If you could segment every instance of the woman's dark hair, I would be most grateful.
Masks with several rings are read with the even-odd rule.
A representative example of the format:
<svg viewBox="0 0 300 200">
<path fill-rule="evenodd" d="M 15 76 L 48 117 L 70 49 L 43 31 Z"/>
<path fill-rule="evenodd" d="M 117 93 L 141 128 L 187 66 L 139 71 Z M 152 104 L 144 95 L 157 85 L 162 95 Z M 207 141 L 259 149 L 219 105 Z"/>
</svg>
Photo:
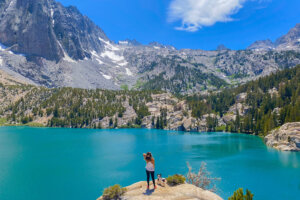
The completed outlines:
<svg viewBox="0 0 300 200">
<path fill-rule="evenodd" d="M 146 160 L 149 161 L 151 161 L 152 160 L 152 156 L 151 152 L 147 152 L 146 156 Z"/>
</svg>

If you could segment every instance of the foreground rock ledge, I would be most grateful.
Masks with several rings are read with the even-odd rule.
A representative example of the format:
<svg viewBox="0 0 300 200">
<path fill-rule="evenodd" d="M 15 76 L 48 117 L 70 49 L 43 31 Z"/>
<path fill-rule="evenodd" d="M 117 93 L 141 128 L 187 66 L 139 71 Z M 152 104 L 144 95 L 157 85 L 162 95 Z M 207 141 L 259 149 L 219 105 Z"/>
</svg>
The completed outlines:
<svg viewBox="0 0 300 200">
<path fill-rule="evenodd" d="M 171 187 L 167 185 L 164 187 L 158 185 L 157 189 L 153 191 L 153 185 L 150 186 L 150 190 L 146 191 L 147 185 L 146 181 L 141 181 L 127 187 L 127 192 L 123 195 L 122 199 L 125 200 L 183 200 L 181 199 L 188 200 L 223 200 L 223 199 L 214 193 L 207 190 L 204 190 L 193 185 L 189 184 L 184 184 L 172 187 Z M 101 197 L 96 200 L 102 200 L 102 197 Z"/>
<path fill-rule="evenodd" d="M 272 130 L 270 134 L 265 137 L 265 141 L 267 145 L 282 151 L 300 151 L 300 122 L 295 122 L 291 123 L 287 123 L 282 126 L 278 129 Z"/>
</svg>

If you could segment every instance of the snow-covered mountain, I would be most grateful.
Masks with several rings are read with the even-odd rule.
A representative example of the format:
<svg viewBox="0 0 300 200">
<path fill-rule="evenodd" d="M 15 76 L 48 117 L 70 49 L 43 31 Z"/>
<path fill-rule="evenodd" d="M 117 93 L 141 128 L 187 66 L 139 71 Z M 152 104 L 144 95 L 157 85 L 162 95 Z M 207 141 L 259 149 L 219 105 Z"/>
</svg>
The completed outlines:
<svg viewBox="0 0 300 200">
<path fill-rule="evenodd" d="M 277 41 L 274 49 L 270 48 L 264 48 L 265 43 L 259 43 L 246 50 L 237 51 L 230 50 L 224 47 L 214 51 L 193 50 L 187 49 L 178 50 L 172 46 L 153 42 L 145 46 L 134 40 L 126 40 L 116 43 L 110 40 L 101 29 L 92 22 L 88 17 L 84 16 L 74 7 L 66 7 L 53 0 L 0 0 L 0 69 L 16 74 L 30 80 L 36 84 L 51 87 L 59 87 L 64 86 L 88 88 L 120 89 L 122 85 L 127 85 L 131 88 L 144 89 L 160 89 L 180 93 L 188 93 L 217 88 L 250 80 L 265 75 L 282 68 L 292 67 L 300 63 L 299 40 L 299 25 Z"/>
</svg>

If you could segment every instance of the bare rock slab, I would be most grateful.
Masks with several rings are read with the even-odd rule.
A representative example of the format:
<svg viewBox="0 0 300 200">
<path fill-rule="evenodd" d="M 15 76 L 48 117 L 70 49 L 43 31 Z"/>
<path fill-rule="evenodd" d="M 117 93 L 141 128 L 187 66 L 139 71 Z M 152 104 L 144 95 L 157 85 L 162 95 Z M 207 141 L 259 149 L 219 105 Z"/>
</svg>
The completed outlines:
<svg viewBox="0 0 300 200">
<path fill-rule="evenodd" d="M 295 122 L 291 123 L 287 123 L 282 126 L 278 129 L 272 130 L 269 135 L 265 136 L 265 141 L 268 146 L 284 151 L 300 151 L 300 122 Z"/>
<path fill-rule="evenodd" d="M 221 200 L 223 199 L 216 194 L 210 191 L 201 189 L 201 188 L 195 186 L 190 184 L 184 184 L 172 187 L 166 185 L 163 187 L 159 185 L 158 185 L 156 190 L 153 189 L 153 185 L 150 186 L 150 190 L 147 190 L 147 184 L 145 181 L 141 181 L 127 187 L 126 186 L 127 191 L 122 198 L 124 200 Z M 98 200 L 102 200 L 101 196 Z"/>
</svg>

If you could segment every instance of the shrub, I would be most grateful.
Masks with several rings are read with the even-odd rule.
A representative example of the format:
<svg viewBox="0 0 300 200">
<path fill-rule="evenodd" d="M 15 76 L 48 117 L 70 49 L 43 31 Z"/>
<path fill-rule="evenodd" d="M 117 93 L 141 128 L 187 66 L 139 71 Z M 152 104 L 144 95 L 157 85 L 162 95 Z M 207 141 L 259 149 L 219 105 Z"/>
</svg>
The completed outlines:
<svg viewBox="0 0 300 200">
<path fill-rule="evenodd" d="M 30 122 L 26 124 L 26 126 L 33 127 L 45 127 L 43 124 L 35 122 Z"/>
<path fill-rule="evenodd" d="M 172 176 L 169 176 L 166 178 L 168 185 L 173 186 L 179 185 L 185 183 L 186 178 L 182 175 L 178 174 L 176 174 Z"/>
<path fill-rule="evenodd" d="M 187 165 L 189 170 L 187 176 L 187 182 L 201 188 L 205 190 L 209 190 L 213 192 L 216 192 L 217 189 L 215 184 L 213 183 L 216 181 L 221 179 L 219 178 L 210 177 L 210 175 L 211 173 L 207 170 L 205 162 L 202 162 L 200 168 L 196 173 L 192 171 L 192 167 L 191 167 L 188 162 Z"/>
<path fill-rule="evenodd" d="M 253 200 L 253 196 L 254 196 L 247 188 L 246 193 L 245 195 L 243 189 L 244 188 L 238 188 L 240 189 L 236 190 L 232 196 L 227 199 L 230 200 Z"/>
<path fill-rule="evenodd" d="M 7 122 L 6 118 L 0 118 L 0 125 L 4 124 L 8 123 Z"/>
<path fill-rule="evenodd" d="M 126 192 L 126 188 L 122 188 L 120 185 L 116 184 L 117 185 L 111 186 L 105 189 L 102 196 L 104 200 L 119 200 L 124 193 Z"/>
</svg>

